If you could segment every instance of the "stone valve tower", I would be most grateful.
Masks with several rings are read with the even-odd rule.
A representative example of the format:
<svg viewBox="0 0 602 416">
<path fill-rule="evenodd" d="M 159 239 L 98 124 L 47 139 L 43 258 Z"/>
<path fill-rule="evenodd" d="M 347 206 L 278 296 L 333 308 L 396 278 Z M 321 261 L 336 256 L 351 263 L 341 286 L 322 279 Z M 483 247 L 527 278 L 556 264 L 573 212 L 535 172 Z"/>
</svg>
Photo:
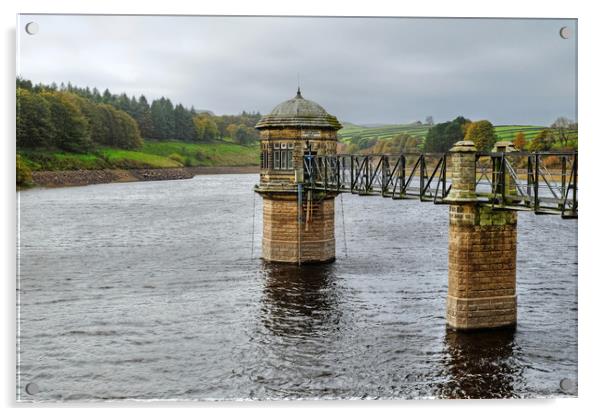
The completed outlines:
<svg viewBox="0 0 602 416">
<path fill-rule="evenodd" d="M 298 89 L 296 96 L 276 106 L 272 112 L 261 118 L 256 127 L 260 132 L 261 154 L 260 182 L 254 190 L 263 197 L 263 223 L 262 256 L 265 261 L 292 263 L 328 262 L 335 260 L 335 198 L 337 194 L 333 192 L 319 192 L 302 189 L 304 156 L 308 154 L 319 155 L 336 153 L 337 139 L 337 131 L 342 127 L 337 118 L 329 114 L 318 104 L 303 97 Z"/>
</svg>

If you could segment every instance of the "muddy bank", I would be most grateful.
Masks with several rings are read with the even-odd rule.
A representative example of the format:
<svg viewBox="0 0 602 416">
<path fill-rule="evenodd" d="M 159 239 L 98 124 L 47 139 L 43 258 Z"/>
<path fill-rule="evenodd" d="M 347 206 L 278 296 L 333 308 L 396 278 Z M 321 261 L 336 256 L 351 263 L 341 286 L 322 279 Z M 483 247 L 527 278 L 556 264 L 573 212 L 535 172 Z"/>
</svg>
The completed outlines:
<svg viewBox="0 0 602 416">
<path fill-rule="evenodd" d="M 32 172 L 33 181 L 36 186 L 49 187 L 79 186 L 105 183 L 162 180 L 189 179 L 197 175 L 208 174 L 230 174 L 259 173 L 259 167 L 255 166 L 229 167 L 197 167 L 177 168 L 155 169 L 138 169 L 126 170 L 118 169 L 96 170 L 52 171 L 38 171 Z"/>
</svg>

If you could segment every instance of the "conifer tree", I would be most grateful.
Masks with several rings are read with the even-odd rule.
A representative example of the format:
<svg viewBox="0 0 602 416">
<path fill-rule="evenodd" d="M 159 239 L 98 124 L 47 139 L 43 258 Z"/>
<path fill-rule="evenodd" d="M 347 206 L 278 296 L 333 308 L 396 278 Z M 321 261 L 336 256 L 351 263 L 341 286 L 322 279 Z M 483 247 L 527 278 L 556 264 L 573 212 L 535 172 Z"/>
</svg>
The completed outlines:
<svg viewBox="0 0 602 416">
<path fill-rule="evenodd" d="M 141 95 L 138 102 L 138 115 L 136 119 L 138 123 L 140 131 L 142 137 L 148 137 L 150 138 L 155 137 L 150 107 L 146 98 L 144 95 Z"/>
</svg>

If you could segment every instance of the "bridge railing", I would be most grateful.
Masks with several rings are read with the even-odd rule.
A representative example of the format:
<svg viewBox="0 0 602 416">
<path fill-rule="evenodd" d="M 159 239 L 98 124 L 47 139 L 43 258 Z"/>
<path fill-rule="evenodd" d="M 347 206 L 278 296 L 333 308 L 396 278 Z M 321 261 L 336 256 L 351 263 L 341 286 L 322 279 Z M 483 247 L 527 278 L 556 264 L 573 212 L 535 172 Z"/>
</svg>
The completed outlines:
<svg viewBox="0 0 602 416">
<path fill-rule="evenodd" d="M 452 188 L 452 159 L 450 153 L 405 153 L 401 154 L 381 154 L 361 155 L 347 154 L 325 155 L 304 155 L 304 186 L 308 189 L 336 192 L 347 192 L 360 195 L 379 195 L 396 199 L 416 199 L 438 203 L 446 203 L 445 199 Z M 534 211 L 539 214 L 560 214 L 566 218 L 576 218 L 578 202 L 577 195 L 577 152 L 542 152 L 532 153 L 516 152 L 477 152 L 475 167 L 475 187 L 479 202 L 498 208 Z"/>
<path fill-rule="evenodd" d="M 477 153 L 476 164 L 476 186 L 477 196 L 487 201 L 494 207 L 524 210 L 531 210 L 538 214 L 559 214 L 567 218 L 576 218 L 578 213 L 578 158 L 576 152 L 514 152 L 484 153 Z"/>
</svg>

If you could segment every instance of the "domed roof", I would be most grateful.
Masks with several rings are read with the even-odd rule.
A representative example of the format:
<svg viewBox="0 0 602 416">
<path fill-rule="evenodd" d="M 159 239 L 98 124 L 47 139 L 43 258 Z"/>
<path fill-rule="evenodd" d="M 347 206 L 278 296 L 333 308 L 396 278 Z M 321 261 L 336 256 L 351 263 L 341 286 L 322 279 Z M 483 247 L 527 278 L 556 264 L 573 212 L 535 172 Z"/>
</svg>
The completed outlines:
<svg viewBox="0 0 602 416">
<path fill-rule="evenodd" d="M 342 127 L 336 117 L 327 113 L 325 109 L 318 104 L 312 101 L 303 98 L 299 89 L 295 97 L 278 105 L 268 114 L 262 117 L 255 127 L 259 129 L 273 127 L 299 127 L 322 128 L 333 129 L 337 130 Z"/>
</svg>

